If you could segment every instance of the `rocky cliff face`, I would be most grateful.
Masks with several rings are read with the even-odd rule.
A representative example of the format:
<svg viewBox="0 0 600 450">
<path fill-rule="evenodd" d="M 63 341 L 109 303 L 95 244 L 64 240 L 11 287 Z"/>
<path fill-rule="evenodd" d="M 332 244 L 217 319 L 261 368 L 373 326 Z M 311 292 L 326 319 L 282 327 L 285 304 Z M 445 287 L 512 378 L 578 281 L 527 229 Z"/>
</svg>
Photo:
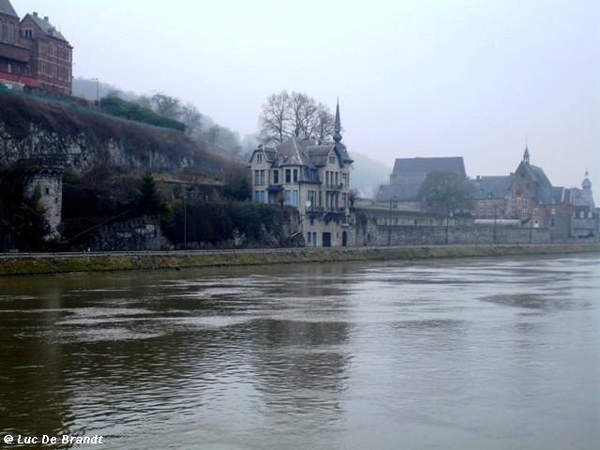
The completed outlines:
<svg viewBox="0 0 600 450">
<path fill-rule="evenodd" d="M 47 155 L 61 155 L 69 167 L 78 172 L 82 172 L 99 161 L 126 171 L 133 170 L 161 172 L 174 172 L 191 166 L 209 172 L 219 171 L 223 163 L 220 159 L 204 151 L 181 132 L 149 126 L 107 115 L 91 108 L 63 101 L 36 98 L 21 94 L 0 91 L 0 167 L 9 167 L 21 159 Z"/>
</svg>

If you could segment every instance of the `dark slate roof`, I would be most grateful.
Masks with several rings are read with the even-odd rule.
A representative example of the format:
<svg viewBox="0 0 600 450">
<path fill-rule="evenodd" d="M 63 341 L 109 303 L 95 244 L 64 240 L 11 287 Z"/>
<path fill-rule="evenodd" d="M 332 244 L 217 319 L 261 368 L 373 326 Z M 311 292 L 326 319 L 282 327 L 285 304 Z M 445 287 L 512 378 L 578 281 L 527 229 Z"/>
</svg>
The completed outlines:
<svg viewBox="0 0 600 450">
<path fill-rule="evenodd" d="M 466 178 L 466 172 L 463 159 L 462 157 L 417 157 L 415 158 L 400 158 L 396 159 L 393 171 L 396 179 L 403 176 L 410 175 L 426 175 L 433 172 L 447 172 L 456 173 Z"/>
<path fill-rule="evenodd" d="M 312 162 L 316 166 L 323 166 L 327 165 L 328 156 L 334 146 L 330 144 L 328 145 L 323 145 L 309 146 L 306 150 Z"/>
<path fill-rule="evenodd" d="M 558 203 L 557 196 L 563 199 L 564 194 L 557 190 L 553 190 L 553 186 L 548 178 L 545 174 L 542 168 L 532 165 L 523 159 L 516 171 L 518 172 L 522 171 L 525 173 L 536 183 L 536 190 L 535 201 L 541 204 L 553 203 Z"/>
<path fill-rule="evenodd" d="M 510 194 L 512 180 L 510 176 L 483 176 L 469 181 L 472 191 L 474 199 L 497 199 L 504 198 Z"/>
<path fill-rule="evenodd" d="M 278 159 L 279 165 L 311 165 L 310 160 L 305 151 L 305 143 L 297 138 L 292 137 L 279 145 L 277 149 Z"/>
<path fill-rule="evenodd" d="M 4 14 L 5 15 L 14 17 L 18 19 L 19 17 L 9 0 L 0 0 L 0 14 Z"/>
<path fill-rule="evenodd" d="M 25 17 L 30 17 L 33 21 L 47 36 L 51 37 L 68 42 L 61 32 L 56 29 L 49 21 L 35 14 L 29 14 Z"/>
<path fill-rule="evenodd" d="M 418 157 L 416 158 L 400 158 L 396 159 L 393 171 L 390 177 L 390 186 L 382 185 L 377 196 L 377 201 L 388 201 L 394 198 L 398 201 L 414 201 L 418 200 L 418 194 L 421 186 L 428 174 L 435 172 L 446 172 L 455 173 L 466 179 L 466 174 L 463 157 Z"/>
</svg>

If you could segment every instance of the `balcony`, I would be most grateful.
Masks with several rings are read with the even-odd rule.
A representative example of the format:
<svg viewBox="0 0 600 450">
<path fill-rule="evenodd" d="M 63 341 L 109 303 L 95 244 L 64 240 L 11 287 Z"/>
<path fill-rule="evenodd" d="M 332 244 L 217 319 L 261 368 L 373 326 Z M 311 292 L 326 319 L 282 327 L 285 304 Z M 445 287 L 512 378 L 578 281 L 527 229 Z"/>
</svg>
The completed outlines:
<svg viewBox="0 0 600 450">
<path fill-rule="evenodd" d="M 30 59 L 29 51 L 27 48 L 0 42 L 0 58 L 7 59 L 23 63 L 28 63 Z"/>
<path fill-rule="evenodd" d="M 339 192 L 343 190 L 344 189 L 344 185 L 343 183 L 339 183 L 335 184 L 336 183 L 329 183 L 331 184 L 327 184 L 325 188 L 330 191 Z"/>
</svg>

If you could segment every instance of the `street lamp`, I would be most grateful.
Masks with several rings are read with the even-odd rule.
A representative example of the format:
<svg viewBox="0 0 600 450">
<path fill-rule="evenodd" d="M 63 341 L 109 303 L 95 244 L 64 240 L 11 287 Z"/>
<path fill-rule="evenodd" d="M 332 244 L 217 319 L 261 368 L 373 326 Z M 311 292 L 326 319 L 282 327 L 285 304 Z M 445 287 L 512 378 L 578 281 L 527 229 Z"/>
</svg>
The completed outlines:
<svg viewBox="0 0 600 450">
<path fill-rule="evenodd" d="M 494 202 L 494 220 L 493 239 L 493 244 L 495 245 L 497 241 L 497 206 Z"/>
<path fill-rule="evenodd" d="M 392 203 L 396 201 L 397 197 L 398 196 L 392 196 L 394 197 L 390 197 L 389 217 L 389 223 L 388 242 L 388 246 L 391 246 L 391 241 L 392 221 Z"/>
</svg>

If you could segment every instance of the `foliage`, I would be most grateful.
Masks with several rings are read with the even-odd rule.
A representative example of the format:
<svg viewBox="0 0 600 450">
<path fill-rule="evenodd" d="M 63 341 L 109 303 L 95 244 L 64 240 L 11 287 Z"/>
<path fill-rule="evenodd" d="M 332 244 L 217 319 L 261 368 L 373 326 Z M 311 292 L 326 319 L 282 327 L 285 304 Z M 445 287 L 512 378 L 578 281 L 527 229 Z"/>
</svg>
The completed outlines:
<svg viewBox="0 0 600 450">
<path fill-rule="evenodd" d="M 44 237 L 49 234 L 50 228 L 45 218 L 45 210 L 41 204 L 41 189 L 38 184 L 34 190 L 33 196 L 29 198 L 23 195 L 23 185 L 19 182 L 15 183 L 8 180 L 16 181 L 10 176 L 1 178 L 0 186 L 1 190 L 0 199 L 0 223 L 5 230 L 9 231 L 13 238 L 13 245 L 18 249 L 24 251 L 37 251 L 45 249 Z"/>
<path fill-rule="evenodd" d="M 226 165 L 224 175 L 224 193 L 226 197 L 240 201 L 244 201 L 251 198 L 251 185 L 248 170 L 243 166 L 231 162 L 230 164 Z"/>
<path fill-rule="evenodd" d="M 151 173 L 147 172 L 141 177 L 139 192 L 136 207 L 138 213 L 142 215 L 156 215 L 162 212 L 165 206 L 157 189 L 156 183 Z"/>
<path fill-rule="evenodd" d="M 472 197 L 470 189 L 466 179 L 455 173 L 447 172 L 433 172 L 428 174 L 419 191 L 419 198 L 422 204 L 426 205 L 430 209 L 446 215 L 461 210 L 470 210 L 472 207 Z"/>
<path fill-rule="evenodd" d="M 185 125 L 171 117 L 164 115 L 159 111 L 158 113 L 134 103 L 126 101 L 116 96 L 111 96 L 100 99 L 100 107 L 106 112 L 112 115 L 139 122 L 161 127 L 169 128 L 179 131 L 185 131 Z M 168 106 L 166 100 L 162 107 L 166 111 L 174 106 Z"/>
<path fill-rule="evenodd" d="M 169 239 L 179 247 L 186 241 L 188 247 L 211 246 L 230 246 L 236 236 L 244 236 L 246 244 L 263 245 L 270 245 L 274 236 L 282 244 L 286 238 L 283 234 L 282 223 L 289 219 L 288 210 L 269 205 L 231 200 L 210 199 L 203 196 L 196 196 L 189 199 L 181 199 L 173 205 L 173 213 L 169 222 L 164 224 L 164 232 Z"/>
<path fill-rule="evenodd" d="M 294 137 L 305 139 L 315 139 L 323 142 L 332 135 L 334 130 L 334 118 L 328 107 L 303 93 L 293 92 L 289 94 L 285 90 L 278 94 L 273 94 L 267 98 L 267 102 L 263 106 L 259 120 L 261 129 L 260 136 L 265 143 L 276 142 L 283 142 L 286 138 Z"/>
</svg>

